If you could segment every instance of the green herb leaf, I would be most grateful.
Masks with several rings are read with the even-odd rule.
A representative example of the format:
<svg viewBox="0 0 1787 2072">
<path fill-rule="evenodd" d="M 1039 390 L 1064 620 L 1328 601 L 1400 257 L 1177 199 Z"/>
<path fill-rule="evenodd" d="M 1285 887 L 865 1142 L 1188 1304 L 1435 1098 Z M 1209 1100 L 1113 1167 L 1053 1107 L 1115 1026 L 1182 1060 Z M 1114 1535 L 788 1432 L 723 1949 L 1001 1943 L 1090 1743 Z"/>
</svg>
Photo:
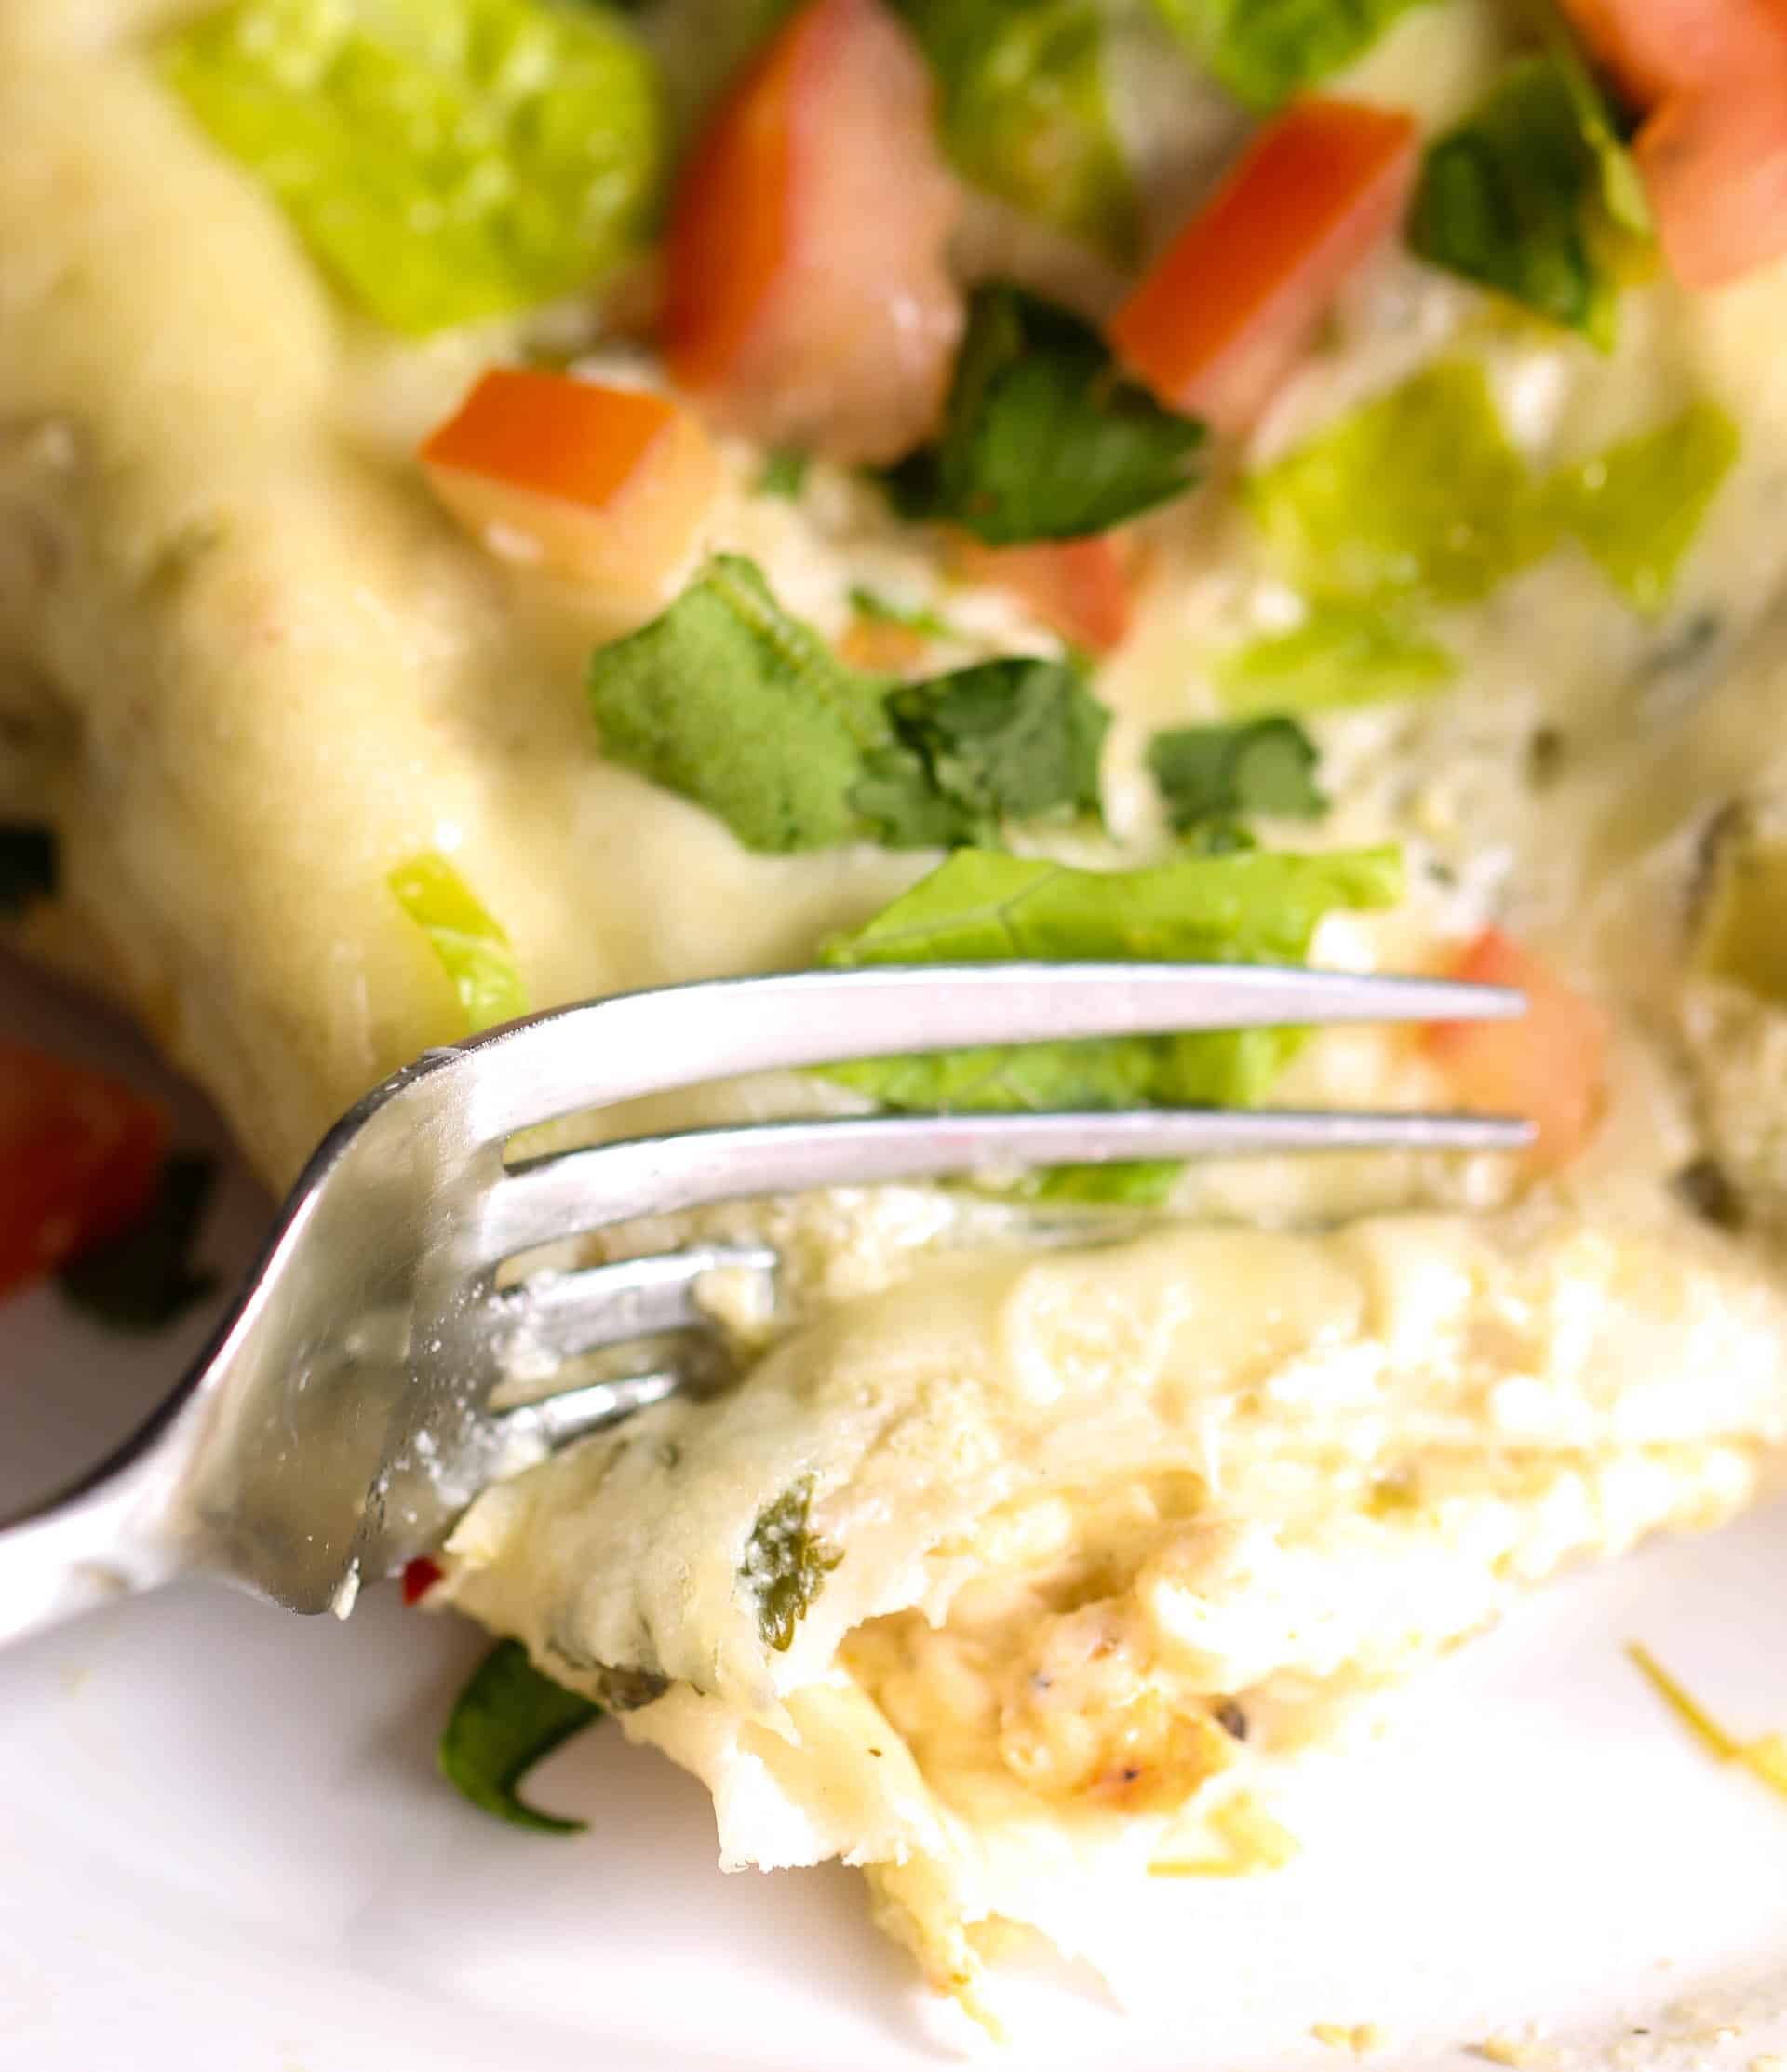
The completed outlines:
<svg viewBox="0 0 1787 2072">
<path fill-rule="evenodd" d="M 468 1034 L 520 1017 L 531 1009 L 504 930 L 480 904 L 451 864 L 437 853 L 427 851 L 410 859 L 388 875 L 388 885 L 407 914 L 426 933 L 437 958 L 451 981 L 464 1013 Z"/>
<path fill-rule="evenodd" d="M 1329 805 L 1313 779 L 1319 758 L 1315 745 L 1293 719 L 1277 715 L 1234 725 L 1197 726 L 1156 733 L 1148 748 L 1148 764 L 1162 790 L 1172 827 L 1181 834 L 1210 825 L 1224 827 L 1257 814 L 1309 818 L 1321 816 Z"/>
<path fill-rule="evenodd" d="M 1607 168 L 1622 148 L 1589 76 L 1554 54 L 1531 58 L 1515 65 L 1465 121 L 1429 147 L 1410 220 L 1409 241 L 1416 253 L 1444 268 L 1511 296 L 1558 324 L 1580 332 L 1604 350 L 1611 350 L 1616 332 L 1617 288 L 1597 249 L 1597 222 L 1609 187 L 1623 196 L 1626 183 Z"/>
<path fill-rule="evenodd" d="M 1141 232 L 1141 210 L 1134 179 L 1111 121 L 1107 84 L 1107 44 L 1114 24 L 1110 10 L 1097 0 L 900 0 L 901 8 L 924 47 L 941 87 L 941 123 L 946 147 L 959 169 L 972 182 L 1122 262 L 1135 258 Z"/>
<path fill-rule="evenodd" d="M 1245 486 L 1250 509 L 1293 582 L 1319 599 L 1366 601 L 1418 595 L 1454 604 L 1479 599 L 1501 581 L 1543 556 L 1556 541 L 1556 520 L 1507 437 L 1483 369 L 1473 361 L 1445 359 L 1344 417 Z"/>
<path fill-rule="evenodd" d="M 55 830 L 37 824 L 0 822 L 0 918 L 15 919 L 38 900 L 53 896 L 58 889 L 60 859 Z"/>
<path fill-rule="evenodd" d="M 1319 603 L 1291 632 L 1261 638 L 1219 658 L 1214 669 L 1215 687 L 1226 709 L 1238 716 L 1318 712 L 1427 694 L 1445 687 L 1455 677 L 1457 665 L 1448 651 L 1399 618 L 1367 607 Z"/>
<path fill-rule="evenodd" d="M 759 495 L 798 503 L 802 496 L 810 464 L 810 456 L 799 449 L 785 448 L 773 451 L 766 457 L 756 485 Z"/>
<path fill-rule="evenodd" d="M 859 931 L 826 945 L 825 962 L 840 966 L 903 962 L 1157 959 L 1259 962 L 1300 962 L 1319 921 L 1333 909 L 1390 907 L 1401 896 L 1401 865 L 1394 850 L 1302 855 L 1262 852 L 1188 858 L 1152 869 L 1108 874 L 986 851 L 961 850 Z M 826 1074 L 893 1109 L 1001 1111 L 1189 1104 L 1249 1105 L 1260 1099 L 1302 1040 L 1300 1030 L 1254 1029 L 1001 1046 L 833 1066 Z"/>
<path fill-rule="evenodd" d="M 571 1833 L 583 1831 L 587 1823 L 540 1812 L 518 1796 L 518 1787 L 530 1769 L 571 1737 L 601 1717 L 600 1708 L 581 1694 L 569 1690 L 535 1668 L 521 1642 L 505 1638 L 491 1649 L 460 1693 L 438 1746 L 437 1760 L 441 1774 L 474 1805 L 517 1826 L 539 1832 Z"/>
<path fill-rule="evenodd" d="M 655 70 L 643 47 L 615 10 L 588 0 L 572 7 L 555 0 L 237 0 L 182 29 L 164 47 L 163 74 L 210 137 L 271 187 L 323 264 L 373 315 L 402 332 L 422 333 L 538 303 L 588 285 L 624 259 L 638 236 L 661 171 L 661 122 Z"/>
<path fill-rule="evenodd" d="M 1571 28 L 1554 0 L 1532 0 L 1542 19 L 1549 53 L 1560 71 L 1574 105 L 1579 129 L 1596 160 L 1599 184 L 1599 204 L 1607 227 L 1634 241 L 1653 240 L 1656 227 L 1642 178 L 1615 108 L 1579 47 Z"/>
<path fill-rule="evenodd" d="M 1166 410 L 1118 367 L 1096 330 L 1071 313 L 1012 286 L 993 284 L 976 289 L 949 397 L 941 441 L 905 461 L 885 478 L 897 508 L 911 519 L 949 519 L 993 546 L 1100 533 L 1188 491 L 1197 479 L 1191 458 L 1204 439 L 1203 424 Z"/>
<path fill-rule="evenodd" d="M 783 612 L 753 563 L 720 556 L 657 621 L 598 652 L 590 663 L 590 698 L 610 757 L 717 814 L 748 848 L 776 854 L 874 839 L 893 848 L 954 845 L 990 836 L 1003 821 L 1097 812 L 1097 756 L 1108 717 L 1070 665 L 1025 659 L 999 660 L 903 687 L 847 667 L 809 626 Z"/>
<path fill-rule="evenodd" d="M 608 756 L 718 815 L 751 850 L 786 853 L 833 846 L 862 838 L 865 827 L 850 799 L 869 755 L 893 745 L 883 681 L 847 668 L 810 627 L 781 611 L 757 566 L 740 557 L 718 556 L 663 614 L 637 632 L 597 651 L 590 664 L 588 693 Z"/>
<path fill-rule="evenodd" d="M 1547 501 L 1560 526 L 1577 537 L 1635 612 L 1651 618 L 1665 610 L 1683 562 L 1724 479 L 1739 456 L 1741 437 L 1732 418 L 1715 405 L 1701 400 L 1657 428 L 1553 476 L 1546 486 Z"/>
<path fill-rule="evenodd" d="M 1272 110 L 1299 89 L 1312 85 L 1358 60 L 1393 20 L 1426 0 L 1154 0 L 1160 13 L 1194 55 L 1229 92 L 1256 113 Z"/>
<path fill-rule="evenodd" d="M 72 1260 L 59 1271 L 58 1284 L 68 1304 L 87 1317 L 118 1332 L 144 1333 L 161 1330 L 217 1288 L 217 1275 L 194 1267 L 191 1259 L 217 1177 L 214 1161 L 195 1154 L 175 1154 L 165 1163 L 157 1194 L 142 1217 L 108 1243 Z"/>
<path fill-rule="evenodd" d="M 870 756 L 851 801 L 889 847 L 992 845 L 1003 823 L 1100 814 L 1099 757 L 1110 715 L 1090 692 L 1080 670 L 1064 663 L 1008 657 L 894 690 L 886 704 L 898 746 Z"/>
<path fill-rule="evenodd" d="M 825 1577 L 839 1566 L 843 1556 L 813 1534 L 808 1524 L 813 1485 L 810 1477 L 790 1487 L 758 1514 L 737 1573 L 756 1600 L 759 1635 L 772 1648 L 786 1652 L 792 1644 L 799 1622 L 823 1589 Z"/>
</svg>

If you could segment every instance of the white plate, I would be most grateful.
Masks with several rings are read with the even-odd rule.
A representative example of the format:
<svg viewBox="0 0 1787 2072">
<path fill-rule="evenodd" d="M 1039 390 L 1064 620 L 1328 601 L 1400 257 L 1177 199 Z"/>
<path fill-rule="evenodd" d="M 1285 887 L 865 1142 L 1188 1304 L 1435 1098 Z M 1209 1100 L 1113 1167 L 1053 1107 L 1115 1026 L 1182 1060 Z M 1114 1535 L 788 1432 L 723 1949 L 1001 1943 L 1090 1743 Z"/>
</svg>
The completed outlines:
<svg viewBox="0 0 1787 2072">
<path fill-rule="evenodd" d="M 511 1833 L 458 1803 L 432 1772 L 431 1742 L 478 1638 L 369 1592 L 349 1623 L 299 1621 L 221 1591 L 190 1588 L 46 1635 L 0 1662 L 0 2067 L 15 2072 L 692 2072 L 712 2066 L 863 2072 L 946 2062 L 966 2032 L 914 1985 L 905 1958 L 872 1931 L 853 1873 L 719 1876 L 705 1794 L 660 1760 L 599 1731 L 571 1744 L 536 1779 L 542 1800 L 588 1816 L 590 1833 L 571 1842 Z M 1537 2045 L 1532 2066 L 1745 2068 L 1787 2046 L 1787 1805 L 1690 1747 L 1620 1656 L 1621 1640 L 1641 1635 L 1744 1731 L 1787 1725 L 1787 1509 L 1776 1506 L 1710 1540 L 1655 1548 L 1606 1573 L 1563 1584 L 1406 1694 L 1386 1736 L 1324 1772 L 1298 1821 L 1307 1853 L 1279 1877 L 1233 1885 L 1155 1887 L 1141 1896 L 1126 1936 L 1142 1983 L 1125 2014 L 1089 1971 L 1039 1962 L 1009 1985 L 1014 2067 L 1123 2064 L 1126 2072 L 1288 2072 L 1343 2064 L 1312 2025 L 1376 2024 L 1382 2072 L 1471 2064 L 1466 2047 L 1497 2037 Z M 128 1423 L 203 1334 L 203 1317 L 145 1347 L 95 1333 L 41 1291 L 0 1310 L 0 1509 L 94 1451 Z M 151 1073 L 142 1051 L 87 1010 L 0 971 L 0 1027 Z M 250 1254 L 266 1205 L 238 1178 L 220 1201 L 209 1243 L 220 1265 Z M 189 1137 L 210 1126 L 188 1101 Z"/>
</svg>

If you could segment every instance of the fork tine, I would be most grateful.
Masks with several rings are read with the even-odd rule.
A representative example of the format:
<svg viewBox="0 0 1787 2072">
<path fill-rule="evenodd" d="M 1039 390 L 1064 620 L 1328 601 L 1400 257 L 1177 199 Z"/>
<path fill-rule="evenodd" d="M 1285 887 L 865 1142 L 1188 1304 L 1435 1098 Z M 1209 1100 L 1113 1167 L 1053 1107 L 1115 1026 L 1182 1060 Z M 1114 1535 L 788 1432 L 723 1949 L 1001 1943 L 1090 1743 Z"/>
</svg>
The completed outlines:
<svg viewBox="0 0 1787 2072">
<path fill-rule="evenodd" d="M 749 1196 L 969 1172 L 991 1166 L 1358 1150 L 1515 1150 L 1532 1141 L 1534 1132 L 1525 1122 L 1491 1116 L 1199 1110 L 1141 1111 L 844 1118 L 740 1126 L 625 1140 L 517 1165 L 494 1184 L 478 1207 L 475 1254 L 489 1264 L 546 1242 L 639 1216 L 673 1212 Z"/>
<path fill-rule="evenodd" d="M 1461 1021 L 1514 1017 L 1525 1011 L 1523 996 L 1506 989 L 1438 981 L 1241 965 L 1015 963 L 894 967 L 712 981 L 623 995 L 546 1014 L 490 1033 L 452 1054 L 470 1142 L 482 1143 L 579 1110 L 756 1071 L 960 1046 L 1200 1029 L 1368 1021 Z"/>
<path fill-rule="evenodd" d="M 630 1259 L 577 1271 L 537 1274 L 492 1297 L 490 1305 L 500 1363 L 512 1375 L 538 1366 L 544 1368 L 584 1352 L 657 1334 L 708 1325 L 712 1320 L 698 1299 L 703 1277 L 720 1271 L 742 1270 L 767 1276 L 776 1269 L 776 1254 L 766 1246 L 707 1245 L 674 1253 Z"/>
</svg>

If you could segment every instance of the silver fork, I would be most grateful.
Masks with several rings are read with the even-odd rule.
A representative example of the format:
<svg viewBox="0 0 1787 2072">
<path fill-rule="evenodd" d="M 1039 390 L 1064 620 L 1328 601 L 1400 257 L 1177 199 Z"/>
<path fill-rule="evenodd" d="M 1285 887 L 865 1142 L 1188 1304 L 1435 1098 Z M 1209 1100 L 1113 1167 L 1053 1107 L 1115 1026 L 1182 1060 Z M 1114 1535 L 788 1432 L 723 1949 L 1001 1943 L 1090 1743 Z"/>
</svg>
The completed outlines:
<svg viewBox="0 0 1787 2072">
<path fill-rule="evenodd" d="M 867 1116 L 694 1130 L 509 1162 L 506 1139 L 544 1121 L 720 1077 L 955 1046 L 1262 1026 L 1504 1018 L 1524 1010 L 1519 993 L 1442 981 L 1244 967 L 1124 963 L 900 967 L 707 982 L 613 997 L 531 1018 L 416 1060 L 354 1108 L 325 1138 L 286 1204 L 258 1267 L 203 1355 L 144 1429 L 75 1489 L 0 1528 L 0 1641 L 184 1572 L 222 1578 L 299 1612 L 346 1611 L 359 1585 L 438 1545 L 459 1511 L 494 1477 L 686 1385 L 688 1366 L 573 1387 L 520 1408 L 495 1408 L 491 1396 L 518 1374 L 636 1338 L 703 1327 L 702 1276 L 724 1267 L 769 1276 L 775 1257 L 764 1246 L 708 1246 L 499 1285 L 502 1264 L 545 1244 L 630 1218 L 759 1195 L 1025 1164 L 1362 1149 L 1512 1150 L 1530 1138 L 1524 1123 L 1481 1116 L 1194 1110 L 998 1115 Z"/>
</svg>

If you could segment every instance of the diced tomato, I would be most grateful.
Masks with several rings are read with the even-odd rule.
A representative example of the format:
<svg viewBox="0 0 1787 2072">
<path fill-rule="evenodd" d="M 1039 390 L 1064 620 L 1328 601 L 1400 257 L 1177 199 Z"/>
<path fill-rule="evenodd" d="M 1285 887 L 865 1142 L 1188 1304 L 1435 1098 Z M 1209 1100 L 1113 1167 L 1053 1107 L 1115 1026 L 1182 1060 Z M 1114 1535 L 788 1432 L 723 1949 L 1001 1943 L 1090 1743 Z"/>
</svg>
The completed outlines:
<svg viewBox="0 0 1787 2072">
<path fill-rule="evenodd" d="M 936 425 L 963 319 L 962 297 L 945 269 L 945 249 L 960 212 L 961 192 L 943 162 L 933 126 L 931 74 L 906 31 L 877 0 L 810 0 L 731 89 L 692 154 L 672 203 L 665 249 L 662 347 L 671 373 L 720 424 L 769 444 L 813 448 L 844 463 L 889 463 L 920 443 Z"/>
<path fill-rule="evenodd" d="M 1471 1110 L 1525 1115 L 1535 1123 L 1538 1135 L 1530 1157 L 1543 1170 L 1559 1168 L 1580 1151 L 1593 1133 L 1604 1106 L 1609 1030 L 1602 1011 L 1565 984 L 1541 958 L 1492 927 L 1475 939 L 1446 974 L 1462 981 L 1515 988 L 1527 995 L 1527 1013 L 1513 1022 L 1435 1024 L 1425 1032 L 1426 1046 L 1451 1083 L 1460 1103 Z"/>
<path fill-rule="evenodd" d="M 617 603 L 657 603 L 695 543 L 721 480 L 719 458 L 702 425 L 687 409 L 662 396 L 523 370 L 494 370 L 483 375 L 458 411 L 429 437 L 420 455 L 438 496 L 468 528 L 500 553 L 540 563 L 603 590 Z"/>
<path fill-rule="evenodd" d="M 1131 620 L 1131 592 L 1126 558 L 1117 540 L 1108 534 L 1069 541 L 993 548 L 965 538 L 954 565 L 964 579 L 1006 589 L 1067 640 L 1098 654 L 1109 652 L 1125 639 Z"/>
<path fill-rule="evenodd" d="M 441 1580 L 444 1572 L 438 1564 L 428 1556 L 419 1556 L 409 1561 L 402 1571 L 401 1585 L 402 1601 L 407 1606 L 415 1606 Z"/>
<path fill-rule="evenodd" d="M 1563 0 L 1565 8 L 1592 56 L 1636 109 L 1646 110 L 1677 92 L 1692 91 L 1716 82 L 1732 85 L 1780 66 L 1787 56 L 1787 0 Z"/>
<path fill-rule="evenodd" d="M 1164 402 L 1231 435 L 1244 434 L 1302 356 L 1343 284 L 1400 220 L 1416 166 L 1417 127 L 1406 114 L 1311 95 L 1296 101 L 1261 130 L 1217 192 L 1179 235 L 1114 317 L 1108 334 L 1119 354 Z"/>
<path fill-rule="evenodd" d="M 169 1119 L 163 1109 L 108 1073 L 58 1058 L 17 1043 L 0 1042 L 0 1295 L 40 1278 L 117 1233 L 144 1212 L 155 1194 L 169 1138 Z"/>
<path fill-rule="evenodd" d="M 1719 288 L 1787 253 L 1787 61 L 1785 57 L 1771 70 L 1672 97 L 1642 126 L 1634 150 L 1656 221 L 1659 241 L 1674 276 L 1691 290 Z"/>
</svg>

